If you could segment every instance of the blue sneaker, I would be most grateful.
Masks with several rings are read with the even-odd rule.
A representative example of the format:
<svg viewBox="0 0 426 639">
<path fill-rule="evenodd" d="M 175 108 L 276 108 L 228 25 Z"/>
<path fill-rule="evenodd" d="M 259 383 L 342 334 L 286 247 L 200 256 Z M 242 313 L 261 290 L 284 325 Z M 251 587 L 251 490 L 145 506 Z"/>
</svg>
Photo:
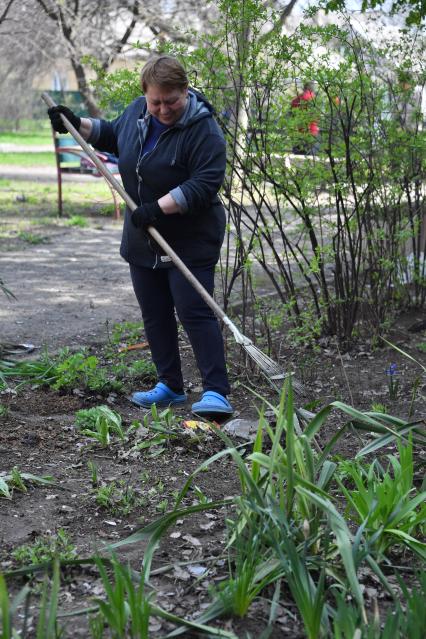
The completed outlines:
<svg viewBox="0 0 426 639">
<path fill-rule="evenodd" d="M 133 403 L 144 408 L 149 408 L 154 404 L 161 407 L 166 406 L 177 405 L 185 403 L 187 399 L 186 393 L 176 393 L 169 388 L 164 383 L 160 382 L 152 390 L 144 392 L 136 392 L 132 395 L 131 400 Z"/>
<path fill-rule="evenodd" d="M 231 416 L 234 412 L 231 405 L 225 397 L 214 391 L 205 391 L 202 396 L 201 400 L 192 405 L 192 412 L 200 417 L 213 418 L 217 416 Z"/>
</svg>

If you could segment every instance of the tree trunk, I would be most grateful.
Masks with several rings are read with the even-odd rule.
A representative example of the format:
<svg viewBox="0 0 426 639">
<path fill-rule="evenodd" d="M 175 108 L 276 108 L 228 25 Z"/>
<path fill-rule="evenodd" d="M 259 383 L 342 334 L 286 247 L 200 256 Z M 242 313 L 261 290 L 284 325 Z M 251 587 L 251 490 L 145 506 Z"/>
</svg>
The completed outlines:
<svg viewBox="0 0 426 639">
<path fill-rule="evenodd" d="M 81 63 L 80 63 L 74 59 L 71 59 L 71 63 L 75 74 L 79 90 L 82 95 L 85 104 L 89 115 L 91 117 L 99 118 L 101 115 L 101 111 L 98 106 L 89 87 L 86 76 L 85 70 Z"/>
</svg>

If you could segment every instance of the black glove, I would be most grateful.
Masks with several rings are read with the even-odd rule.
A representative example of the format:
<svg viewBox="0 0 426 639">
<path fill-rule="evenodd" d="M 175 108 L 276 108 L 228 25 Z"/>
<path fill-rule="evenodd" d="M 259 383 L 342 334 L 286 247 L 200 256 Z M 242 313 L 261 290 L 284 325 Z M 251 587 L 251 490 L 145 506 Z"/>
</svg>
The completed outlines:
<svg viewBox="0 0 426 639">
<path fill-rule="evenodd" d="M 74 127 L 78 132 L 80 127 L 81 122 L 81 118 L 75 115 L 72 110 L 65 106 L 61 105 L 56 105 L 58 106 L 50 107 L 47 111 L 53 128 L 56 132 L 61 133 L 66 133 L 68 132 L 63 123 L 60 114 L 62 113 L 69 121 Z"/>
<path fill-rule="evenodd" d="M 132 212 L 131 216 L 131 220 L 133 224 L 136 228 L 145 228 L 150 225 L 157 221 L 160 217 L 164 215 L 162 210 L 157 201 L 149 203 L 146 203 L 138 207 Z"/>
</svg>

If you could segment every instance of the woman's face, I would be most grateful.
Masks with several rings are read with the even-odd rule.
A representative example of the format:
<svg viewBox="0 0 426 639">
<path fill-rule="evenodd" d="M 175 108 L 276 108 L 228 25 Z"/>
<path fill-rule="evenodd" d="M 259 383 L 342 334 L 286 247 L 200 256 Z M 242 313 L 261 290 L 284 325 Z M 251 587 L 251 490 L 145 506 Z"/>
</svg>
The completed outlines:
<svg viewBox="0 0 426 639">
<path fill-rule="evenodd" d="M 186 105 L 188 93 L 188 89 L 174 88 L 166 88 L 155 85 L 149 85 L 145 93 L 148 111 L 154 116 L 163 124 L 170 126 L 176 123 L 184 112 Z"/>
</svg>

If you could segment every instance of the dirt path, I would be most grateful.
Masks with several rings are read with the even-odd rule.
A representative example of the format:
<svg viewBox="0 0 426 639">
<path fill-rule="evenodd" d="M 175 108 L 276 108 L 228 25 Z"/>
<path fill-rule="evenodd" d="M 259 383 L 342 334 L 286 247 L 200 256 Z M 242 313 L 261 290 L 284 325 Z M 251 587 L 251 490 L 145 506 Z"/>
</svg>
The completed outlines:
<svg viewBox="0 0 426 639">
<path fill-rule="evenodd" d="M 55 183 L 57 182 L 57 172 L 56 167 L 45 166 L 33 167 L 25 167 L 13 165 L 0 165 L 0 179 L 29 181 Z M 93 182 L 93 176 L 81 174 L 63 174 L 61 179 L 65 182 Z"/>
<path fill-rule="evenodd" d="M 23 249 L 0 253 L 0 271 L 2 279 L 17 297 L 17 301 L 8 301 L 2 296 L 0 307 L 0 337 L 8 341 L 30 342 L 37 346 L 48 344 L 50 349 L 79 344 L 82 339 L 86 344 L 97 340 L 106 334 L 106 322 L 139 321 L 140 317 L 128 274 L 128 267 L 119 255 L 121 227 L 106 222 L 101 228 L 57 228 L 48 235 L 48 241 L 38 246 L 29 245 Z"/>
</svg>

